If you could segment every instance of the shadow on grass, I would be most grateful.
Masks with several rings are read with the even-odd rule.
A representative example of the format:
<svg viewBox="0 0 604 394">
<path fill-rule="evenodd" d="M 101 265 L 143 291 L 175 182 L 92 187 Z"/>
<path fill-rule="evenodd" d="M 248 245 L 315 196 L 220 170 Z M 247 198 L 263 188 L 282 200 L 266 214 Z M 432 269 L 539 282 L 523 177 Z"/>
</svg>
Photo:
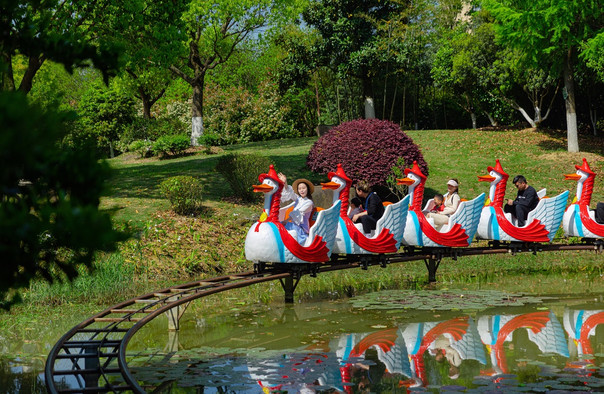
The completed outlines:
<svg viewBox="0 0 604 394">
<path fill-rule="evenodd" d="M 567 132 L 564 130 L 543 130 L 551 139 L 540 142 L 536 145 L 545 150 L 552 151 L 567 151 L 568 147 Z M 585 133 L 580 133 L 578 137 L 579 141 L 579 147 L 581 152 L 591 153 L 600 155 L 604 154 L 604 137 L 600 136 L 595 136 Z"/>
<path fill-rule="evenodd" d="M 233 193 L 226 179 L 215 169 L 220 155 L 198 156 L 181 157 L 177 160 L 150 161 L 132 164 L 114 169 L 104 196 L 119 198 L 134 198 L 165 199 L 159 187 L 162 181 L 173 176 L 184 175 L 193 176 L 201 180 L 204 187 L 204 198 L 215 200 L 232 197 Z M 290 183 L 297 178 L 306 178 L 317 184 L 328 181 L 326 175 L 312 173 L 306 166 L 306 153 L 284 156 L 268 156 L 278 172 L 284 172 L 288 178 Z M 262 172 L 268 172 L 268 167 Z M 293 147 L 296 143 L 290 143 Z"/>
</svg>

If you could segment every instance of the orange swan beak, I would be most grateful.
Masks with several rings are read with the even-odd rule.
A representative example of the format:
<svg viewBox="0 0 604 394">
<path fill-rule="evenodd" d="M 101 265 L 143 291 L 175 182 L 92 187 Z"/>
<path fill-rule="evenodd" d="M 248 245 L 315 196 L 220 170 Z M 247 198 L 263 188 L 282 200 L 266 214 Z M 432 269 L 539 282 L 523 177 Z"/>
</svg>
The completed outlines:
<svg viewBox="0 0 604 394">
<path fill-rule="evenodd" d="M 480 181 L 487 182 L 492 182 L 496 180 L 496 178 L 490 175 L 481 175 L 483 176 L 478 176 L 478 180 Z"/>
<path fill-rule="evenodd" d="M 266 193 L 271 191 L 274 189 L 270 186 L 265 184 L 262 184 L 258 185 L 252 185 L 254 193 L 255 192 L 261 192 Z"/>
<path fill-rule="evenodd" d="M 565 180 L 568 180 L 577 181 L 581 179 L 581 176 L 579 174 L 573 173 L 571 174 L 564 174 Z"/>
<path fill-rule="evenodd" d="M 405 178 L 399 179 L 397 179 L 397 184 L 400 185 L 405 185 L 409 186 L 413 184 L 415 181 L 410 178 L 406 177 Z"/>
<path fill-rule="evenodd" d="M 324 190 L 337 190 L 341 185 L 335 182 L 331 181 L 330 182 L 322 183 L 321 183 L 323 191 Z"/>
</svg>

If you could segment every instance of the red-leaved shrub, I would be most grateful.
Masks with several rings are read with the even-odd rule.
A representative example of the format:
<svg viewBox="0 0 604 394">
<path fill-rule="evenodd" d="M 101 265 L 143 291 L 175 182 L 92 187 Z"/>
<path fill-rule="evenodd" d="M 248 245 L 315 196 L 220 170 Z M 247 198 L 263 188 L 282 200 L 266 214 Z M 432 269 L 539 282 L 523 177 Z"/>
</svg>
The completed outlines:
<svg viewBox="0 0 604 394">
<path fill-rule="evenodd" d="M 330 171 L 335 171 L 337 164 L 341 163 L 346 174 L 354 181 L 365 179 L 372 185 L 387 185 L 389 176 L 402 174 L 400 166 L 404 161 L 404 167 L 412 167 L 413 161 L 417 161 L 424 174 L 428 175 L 428 167 L 418 146 L 402 131 L 398 125 L 389 121 L 374 119 L 361 119 L 343 123 L 333 128 L 316 142 L 310 150 L 307 160 L 307 164 L 312 171 L 324 174 Z M 392 171 L 394 166 L 398 166 L 398 170 Z"/>
</svg>

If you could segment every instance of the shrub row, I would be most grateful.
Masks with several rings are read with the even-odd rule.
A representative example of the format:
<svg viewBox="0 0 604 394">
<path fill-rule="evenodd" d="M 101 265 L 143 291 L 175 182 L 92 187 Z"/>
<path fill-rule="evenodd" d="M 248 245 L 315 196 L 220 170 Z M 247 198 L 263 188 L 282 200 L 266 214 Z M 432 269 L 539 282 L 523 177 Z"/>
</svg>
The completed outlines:
<svg viewBox="0 0 604 394">
<path fill-rule="evenodd" d="M 216 168 L 217 171 L 222 174 L 231 188 L 234 196 L 244 201 L 252 201 L 258 197 L 253 191 L 252 185 L 258 183 L 258 175 L 268 171 L 270 163 L 269 158 L 256 154 L 228 154 L 219 158 Z M 176 176 L 164 180 L 160 185 L 160 189 L 170 203 L 173 211 L 179 214 L 185 215 L 198 213 L 202 206 L 202 186 L 201 181 L 196 178 L 189 176 Z"/>
<path fill-rule="evenodd" d="M 155 155 L 162 157 L 173 156 L 177 156 L 183 153 L 190 147 L 190 138 L 186 135 L 167 135 L 159 138 L 155 141 L 145 140 L 136 140 L 128 145 L 128 151 L 135 152 L 139 154 L 141 158 L 149 157 Z"/>
</svg>

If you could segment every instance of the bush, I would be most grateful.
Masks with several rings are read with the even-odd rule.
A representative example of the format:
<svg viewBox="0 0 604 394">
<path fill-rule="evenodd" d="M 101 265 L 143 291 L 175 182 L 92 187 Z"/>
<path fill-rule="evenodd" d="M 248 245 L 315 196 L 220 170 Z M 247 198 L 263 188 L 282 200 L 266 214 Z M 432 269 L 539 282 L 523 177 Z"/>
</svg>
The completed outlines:
<svg viewBox="0 0 604 394">
<path fill-rule="evenodd" d="M 178 214 L 184 215 L 189 214 L 193 214 L 199 211 L 202 206 L 202 183 L 197 179 L 190 176 L 176 176 L 164 180 L 160 185 L 161 190 L 170 202 L 172 210 Z"/>
<path fill-rule="evenodd" d="M 159 138 L 153 143 L 153 147 L 152 149 L 155 154 L 159 156 L 166 156 L 169 154 L 175 156 L 182 154 L 184 151 L 190 147 L 190 140 L 189 136 L 183 135 L 173 135 L 171 136 L 164 136 Z"/>
<path fill-rule="evenodd" d="M 224 176 L 231 187 L 235 196 L 246 201 L 253 201 L 255 197 L 253 190 L 252 185 L 258 183 L 258 175 L 268 170 L 271 161 L 266 157 L 256 154 L 229 154 L 219 158 L 216 169 L 219 172 Z"/>
<path fill-rule="evenodd" d="M 336 169 L 338 163 L 341 163 L 347 175 L 355 181 L 364 179 L 373 185 L 387 185 L 388 178 L 392 173 L 392 167 L 410 167 L 415 159 L 424 173 L 428 176 L 428 167 L 417 145 L 395 123 L 374 119 L 362 119 L 344 123 L 333 128 L 316 142 L 310 150 L 307 160 L 307 164 L 312 171 L 323 174 Z M 399 159 L 403 159 L 397 163 Z"/>
<path fill-rule="evenodd" d="M 110 175 L 109 165 L 98 160 L 93 149 L 84 145 L 79 149 L 59 144 L 64 140 L 66 133 L 64 121 L 69 117 L 51 108 L 45 110 L 28 102 L 28 98 L 20 92 L 5 91 L 0 93 L 0 127 L 2 134 L 0 141 L 0 162 L 4 163 L 0 176 L 0 259 L 3 273 L 0 279 L 0 309 L 7 309 L 20 299 L 16 290 L 27 287 L 33 279 L 42 279 L 52 282 L 75 278 L 83 268 L 92 268 L 96 250 L 113 251 L 126 234 L 115 230 L 107 213 L 99 210 L 99 201 L 106 181 Z"/>
<path fill-rule="evenodd" d="M 212 133 L 204 132 L 201 137 L 200 142 L 203 145 L 207 147 L 215 146 L 219 146 L 221 140 L 220 136 L 214 133 Z"/>
<path fill-rule="evenodd" d="M 126 146 L 129 146 L 133 141 L 140 140 L 150 140 L 154 141 L 161 137 L 171 135 L 179 135 L 187 133 L 187 126 L 177 118 L 153 118 L 149 119 L 141 118 L 136 118 L 123 132 L 120 137 L 120 142 Z"/>
<path fill-rule="evenodd" d="M 222 145 L 275 139 L 296 137 L 300 135 L 294 128 L 294 123 L 289 115 L 291 109 L 286 103 L 281 101 L 275 85 L 269 81 L 260 85 L 257 95 L 241 87 L 234 87 L 223 89 L 216 85 L 210 85 L 206 93 L 204 125 L 208 134 L 219 137 L 212 142 L 216 145 Z"/>
<path fill-rule="evenodd" d="M 153 142 L 146 140 L 134 140 L 128 147 L 128 151 L 138 153 L 142 159 L 143 158 L 148 157 L 152 155 Z"/>
<path fill-rule="evenodd" d="M 101 86 L 94 86 L 83 95 L 79 103 L 78 112 L 80 116 L 79 121 L 83 129 L 90 133 L 97 135 L 99 148 L 107 146 L 113 149 L 113 144 L 119 140 L 123 132 L 132 122 L 134 118 L 134 102 L 133 98 L 121 92 L 117 89 L 113 87 L 106 88 Z"/>
</svg>

